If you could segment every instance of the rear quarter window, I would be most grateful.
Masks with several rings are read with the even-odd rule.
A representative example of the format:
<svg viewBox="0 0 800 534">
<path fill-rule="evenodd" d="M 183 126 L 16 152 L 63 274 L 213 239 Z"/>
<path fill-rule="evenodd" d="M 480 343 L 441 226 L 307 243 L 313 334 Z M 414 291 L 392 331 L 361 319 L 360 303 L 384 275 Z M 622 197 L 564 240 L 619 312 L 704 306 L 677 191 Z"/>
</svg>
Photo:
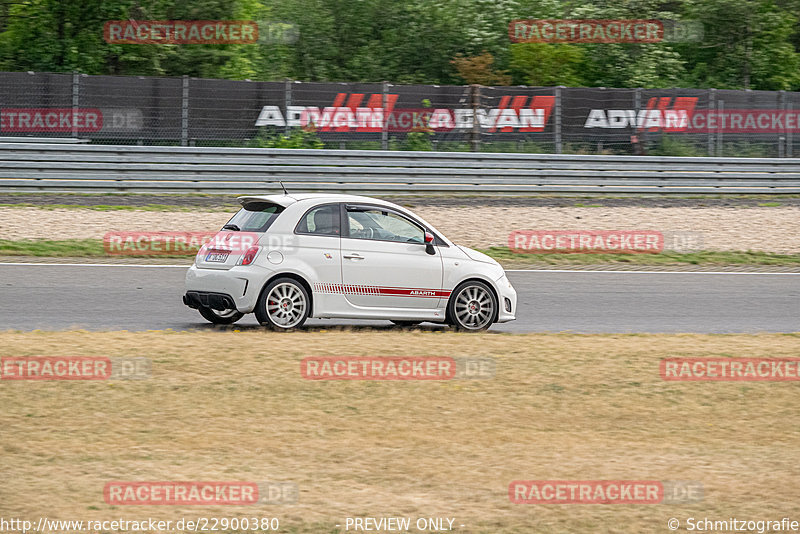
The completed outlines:
<svg viewBox="0 0 800 534">
<path fill-rule="evenodd" d="M 265 232 L 274 222 L 277 218 L 284 210 L 283 206 L 268 202 L 256 202 L 247 202 L 228 222 L 227 225 L 236 225 L 241 231 L 258 232 Z"/>
</svg>

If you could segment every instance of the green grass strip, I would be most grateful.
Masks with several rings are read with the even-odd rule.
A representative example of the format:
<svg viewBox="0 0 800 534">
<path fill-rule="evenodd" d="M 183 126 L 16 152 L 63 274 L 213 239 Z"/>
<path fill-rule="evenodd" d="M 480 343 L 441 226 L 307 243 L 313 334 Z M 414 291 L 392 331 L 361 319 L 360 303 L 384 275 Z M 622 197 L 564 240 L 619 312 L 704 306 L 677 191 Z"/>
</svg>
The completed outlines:
<svg viewBox="0 0 800 534">
<path fill-rule="evenodd" d="M 746 251 L 706 251 L 683 253 L 669 251 L 656 254 L 612 254 L 552 253 L 513 253 L 508 247 L 493 247 L 480 251 L 503 263 L 537 263 L 555 265 L 574 265 L 616 263 L 642 265 L 688 264 L 704 265 L 796 265 L 800 264 L 800 254 L 777 254 L 764 252 Z"/>
<path fill-rule="evenodd" d="M 686 253 L 666 252 L 655 254 L 557 254 L 551 253 L 537 254 L 529 253 L 519 254 L 511 252 L 506 246 L 480 250 L 502 263 L 534 263 L 556 265 L 581 265 L 613 263 L 643 265 L 687 264 L 704 265 L 800 265 L 800 254 L 776 254 L 764 252 L 744 251 L 707 251 Z M 113 257 L 103 249 L 102 240 L 95 239 L 47 240 L 16 240 L 0 239 L 0 256 L 67 257 Z M 182 257 L 191 258 L 192 255 L 179 256 L 175 255 L 154 254 L 150 257 Z M 132 257 L 127 255 L 119 257 Z"/>
</svg>

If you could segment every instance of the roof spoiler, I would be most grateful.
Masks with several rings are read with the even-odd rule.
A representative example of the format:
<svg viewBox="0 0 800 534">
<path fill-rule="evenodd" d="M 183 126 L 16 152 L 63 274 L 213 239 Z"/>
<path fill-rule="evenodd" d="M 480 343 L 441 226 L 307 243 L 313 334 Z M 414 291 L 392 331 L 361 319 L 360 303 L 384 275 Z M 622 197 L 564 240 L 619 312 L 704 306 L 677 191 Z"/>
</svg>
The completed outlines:
<svg viewBox="0 0 800 534">
<path fill-rule="evenodd" d="M 267 195 L 263 196 L 259 195 L 247 196 L 241 196 L 237 198 L 240 204 L 244 206 L 246 203 L 253 202 L 270 202 L 281 206 L 285 208 L 297 201 L 296 199 L 287 194 L 283 195 Z"/>
</svg>

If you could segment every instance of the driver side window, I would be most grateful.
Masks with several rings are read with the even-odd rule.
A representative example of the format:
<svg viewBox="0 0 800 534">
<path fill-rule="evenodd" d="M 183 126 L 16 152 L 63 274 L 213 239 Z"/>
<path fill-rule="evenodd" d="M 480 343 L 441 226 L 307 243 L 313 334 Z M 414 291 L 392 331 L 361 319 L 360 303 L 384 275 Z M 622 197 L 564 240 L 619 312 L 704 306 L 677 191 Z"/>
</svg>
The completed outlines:
<svg viewBox="0 0 800 534">
<path fill-rule="evenodd" d="M 377 208 L 348 207 L 347 211 L 350 231 L 349 237 L 356 239 L 366 239 L 424 244 L 424 230 L 420 227 L 394 212 Z"/>
</svg>

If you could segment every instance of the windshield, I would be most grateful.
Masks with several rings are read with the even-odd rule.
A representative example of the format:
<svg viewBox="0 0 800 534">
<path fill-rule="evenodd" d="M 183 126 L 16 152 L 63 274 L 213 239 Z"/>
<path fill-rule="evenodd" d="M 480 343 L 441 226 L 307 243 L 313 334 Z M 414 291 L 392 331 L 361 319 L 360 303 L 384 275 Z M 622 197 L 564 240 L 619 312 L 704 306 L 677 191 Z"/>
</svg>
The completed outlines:
<svg viewBox="0 0 800 534">
<path fill-rule="evenodd" d="M 228 222 L 223 228 L 233 230 L 255 232 L 265 232 L 277 218 L 284 209 L 283 207 L 273 203 L 255 201 L 257 202 L 247 202 Z"/>
</svg>

